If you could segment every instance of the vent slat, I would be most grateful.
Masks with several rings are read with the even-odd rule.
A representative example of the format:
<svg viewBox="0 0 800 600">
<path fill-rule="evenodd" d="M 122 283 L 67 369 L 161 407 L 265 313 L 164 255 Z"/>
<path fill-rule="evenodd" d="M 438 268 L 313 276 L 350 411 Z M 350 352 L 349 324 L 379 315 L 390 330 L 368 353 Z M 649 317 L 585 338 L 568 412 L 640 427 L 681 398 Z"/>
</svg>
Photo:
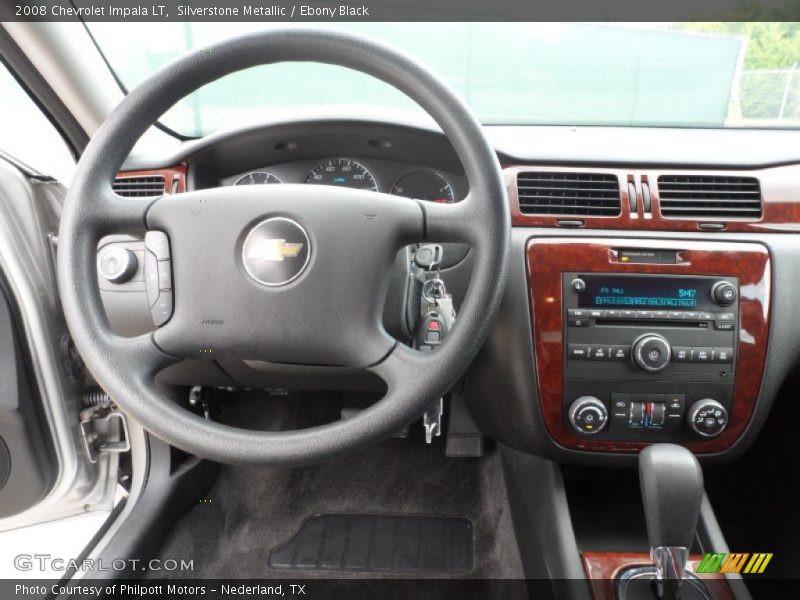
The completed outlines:
<svg viewBox="0 0 800 600">
<path fill-rule="evenodd" d="M 524 172 L 518 174 L 517 188 L 520 210 L 523 214 L 529 214 L 579 216 L 618 216 L 621 211 L 621 201 L 618 178 L 612 174 L 577 173 L 561 172 Z"/>
<path fill-rule="evenodd" d="M 760 207 L 756 208 L 749 207 L 745 208 L 737 207 L 700 206 L 693 209 L 693 212 L 720 213 L 752 213 L 753 211 L 760 212 Z M 663 209 L 664 214 L 669 214 L 670 212 L 677 213 L 682 213 L 684 209 L 671 208 Z"/>
<path fill-rule="evenodd" d="M 611 195 L 617 193 L 619 189 L 603 188 L 605 189 L 597 188 L 592 188 L 570 187 L 562 186 L 556 187 L 528 185 L 519 185 L 517 189 L 524 190 L 543 190 L 554 193 L 559 192 L 573 193 L 577 192 L 586 193 L 597 193 Z"/>
<path fill-rule="evenodd" d="M 118 195 L 125 197 L 149 197 L 161 195 L 165 193 L 165 178 L 162 176 L 142 176 L 140 177 L 123 177 L 115 179 L 112 188 Z"/>
<path fill-rule="evenodd" d="M 661 190 L 661 196 L 666 197 L 683 198 L 695 196 L 710 196 L 730 198 L 745 195 L 760 200 L 760 191 L 719 190 L 721 191 L 706 189 L 686 189 L 684 190 Z"/>
<path fill-rule="evenodd" d="M 575 202 L 585 206 L 586 200 L 592 200 L 591 204 L 614 205 L 618 205 L 618 199 L 600 198 L 593 196 L 556 196 L 535 194 L 537 195 L 532 195 L 526 196 L 524 200 L 521 200 L 521 204 L 534 203 L 538 203 L 542 201 L 547 201 L 563 203 L 571 202 Z"/>
<path fill-rule="evenodd" d="M 759 179 L 750 177 L 705 175 L 663 175 L 658 178 L 659 201 L 662 215 L 666 217 L 691 217 L 738 218 L 759 219 L 762 215 L 762 196 Z"/>
<path fill-rule="evenodd" d="M 674 198 L 669 198 L 670 203 L 678 204 L 707 203 L 715 205 L 719 203 L 713 198 L 706 198 L 699 196 L 689 198 L 678 197 Z M 756 198 L 725 198 L 725 204 L 731 204 L 735 205 L 744 204 L 750 204 L 760 208 L 760 197 Z M 662 194 L 661 199 L 665 198 Z"/>
<path fill-rule="evenodd" d="M 582 210 L 588 207 L 584 204 L 542 204 L 540 203 L 535 205 L 544 208 L 552 208 L 569 210 L 571 209 L 578 210 Z M 595 208 L 601 210 L 609 207 L 609 205 L 600 205 L 589 207 L 587 208 Z M 532 206 L 529 204 L 524 204 L 523 207 Z"/>
<path fill-rule="evenodd" d="M 735 183 L 730 183 L 722 182 L 718 183 L 708 182 L 672 182 L 665 185 L 678 190 L 684 190 L 687 188 L 699 188 L 724 189 L 732 191 L 741 188 L 746 188 L 741 191 L 757 191 L 759 186 L 757 184 Z"/>
</svg>

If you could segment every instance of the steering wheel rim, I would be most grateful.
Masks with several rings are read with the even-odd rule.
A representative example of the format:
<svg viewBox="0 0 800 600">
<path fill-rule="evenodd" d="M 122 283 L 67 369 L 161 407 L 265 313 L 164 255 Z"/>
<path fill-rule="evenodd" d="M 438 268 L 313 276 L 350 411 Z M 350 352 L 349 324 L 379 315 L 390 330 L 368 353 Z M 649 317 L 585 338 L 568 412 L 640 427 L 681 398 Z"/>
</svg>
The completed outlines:
<svg viewBox="0 0 800 600">
<path fill-rule="evenodd" d="M 226 463 L 292 466 L 312 463 L 351 453 L 386 438 L 419 416 L 430 402 L 444 393 L 463 373 L 485 340 L 504 293 L 510 240 L 510 219 L 500 166 L 475 117 L 455 93 L 435 75 L 400 51 L 363 37 L 323 30 L 294 28 L 241 36 L 191 53 L 165 67 L 128 94 L 93 137 L 79 163 L 63 209 L 59 233 L 58 266 L 59 288 L 67 324 L 83 360 L 103 389 L 149 432 L 194 455 Z M 240 258 L 240 247 L 227 248 L 267 217 L 285 214 L 303 224 L 312 223 L 311 240 L 318 249 L 306 274 L 268 298 L 269 303 L 298 304 L 303 291 L 316 294 L 331 282 L 313 283 L 327 268 L 350 277 L 337 258 L 352 259 L 363 238 L 388 253 L 416 240 L 469 242 L 474 256 L 472 279 L 455 327 L 436 352 L 422 353 L 387 339 L 374 306 L 353 314 L 346 294 L 331 291 L 331 323 L 347 315 L 368 322 L 363 330 L 378 334 L 365 350 L 352 348 L 352 340 L 332 343 L 346 364 L 368 368 L 384 380 L 389 390 L 379 402 L 350 419 L 303 430 L 275 432 L 244 430 L 206 420 L 174 404 L 155 387 L 155 374 L 176 360 L 196 356 L 186 332 L 200 313 L 178 298 L 190 296 L 190 252 L 204 252 L 203 246 L 192 246 L 192 230 L 183 224 L 189 211 L 194 214 L 202 201 L 209 218 L 235 218 L 239 229 L 220 241 L 227 267 Z M 314 193 L 299 186 L 257 186 L 191 192 L 147 203 L 117 196 L 110 190 L 113 180 L 136 141 L 169 107 L 191 92 L 223 76 L 252 66 L 297 61 L 319 62 L 351 68 L 385 81 L 410 97 L 434 118 L 453 146 L 465 170 L 471 188 L 467 198 L 453 205 L 420 202 L 377 193 L 310 186 Z M 124 338 L 111 332 L 97 285 L 96 245 L 104 235 L 149 229 L 169 230 L 174 248 L 175 316 L 163 329 L 135 338 Z M 245 330 L 234 326 L 220 347 L 235 354 L 274 351 L 254 334 L 245 345 L 235 338 Z M 386 279 L 380 272 L 395 256 L 382 256 L 367 262 L 368 291 L 385 291 Z M 228 280 L 250 302 L 266 302 L 263 289 L 238 273 Z M 331 354 L 315 336 L 306 349 L 314 359 Z M 271 335 L 285 331 L 286 324 L 267 316 Z M 284 349 L 290 356 L 304 352 L 302 345 L 286 340 Z M 312 317 L 304 304 L 291 318 Z M 378 225 L 366 231 L 359 215 Z M 351 241 L 342 232 L 346 230 L 356 234 Z M 219 271 L 227 278 L 230 267 Z M 333 220 L 330 231 L 324 219 Z"/>
</svg>

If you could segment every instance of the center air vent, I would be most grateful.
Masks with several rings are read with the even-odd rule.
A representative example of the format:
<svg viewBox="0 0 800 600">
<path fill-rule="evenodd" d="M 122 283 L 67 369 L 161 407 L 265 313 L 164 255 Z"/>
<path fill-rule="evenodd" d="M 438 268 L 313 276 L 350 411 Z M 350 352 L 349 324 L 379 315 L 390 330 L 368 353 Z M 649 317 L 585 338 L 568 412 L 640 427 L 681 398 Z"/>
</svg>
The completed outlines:
<svg viewBox="0 0 800 600">
<path fill-rule="evenodd" d="M 142 176 L 122 177 L 115 179 L 112 188 L 118 195 L 126 197 L 148 197 L 159 196 L 165 193 L 165 177 L 160 176 Z"/>
<path fill-rule="evenodd" d="M 704 175 L 663 175 L 658 178 L 658 183 L 661 214 L 666 217 L 686 217 L 722 219 L 731 218 L 759 219 L 762 214 L 762 202 L 760 185 L 758 179 L 751 177 Z"/>
<path fill-rule="evenodd" d="M 621 211 L 621 202 L 618 177 L 612 174 L 567 172 L 542 172 L 532 171 L 518 173 L 517 184 L 520 210 L 523 214 L 538 215 L 595 216 L 618 216 Z"/>
</svg>

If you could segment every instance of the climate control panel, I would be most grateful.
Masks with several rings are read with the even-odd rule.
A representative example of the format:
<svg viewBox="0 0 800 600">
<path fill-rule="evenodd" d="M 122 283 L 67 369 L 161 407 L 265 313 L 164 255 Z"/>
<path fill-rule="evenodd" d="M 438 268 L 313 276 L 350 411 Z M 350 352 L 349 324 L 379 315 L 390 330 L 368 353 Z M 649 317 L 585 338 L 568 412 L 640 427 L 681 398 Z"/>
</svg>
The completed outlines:
<svg viewBox="0 0 800 600">
<path fill-rule="evenodd" d="M 688 441 L 713 437 L 723 432 L 728 423 L 735 371 L 738 328 L 738 281 L 734 278 L 660 275 L 583 273 L 569 272 L 562 275 L 564 322 L 564 418 L 573 433 L 595 439 L 629 441 Z"/>
</svg>

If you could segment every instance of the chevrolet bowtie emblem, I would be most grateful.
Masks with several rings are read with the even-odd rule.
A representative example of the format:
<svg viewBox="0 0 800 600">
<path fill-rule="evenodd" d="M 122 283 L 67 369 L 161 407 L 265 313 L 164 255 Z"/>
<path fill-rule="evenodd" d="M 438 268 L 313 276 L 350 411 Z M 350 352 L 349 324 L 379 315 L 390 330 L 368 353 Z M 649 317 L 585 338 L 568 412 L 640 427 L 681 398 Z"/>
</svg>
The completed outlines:
<svg viewBox="0 0 800 600">
<path fill-rule="evenodd" d="M 252 259 L 277 262 L 281 262 L 288 258 L 297 258 L 302 249 L 305 244 L 299 243 L 288 243 L 283 239 L 267 239 L 253 243 L 246 257 Z"/>
<path fill-rule="evenodd" d="M 243 266 L 248 275 L 257 282 L 265 286 L 274 287 L 285 285 L 299 277 L 308 267 L 312 249 L 311 241 L 307 233 L 297 222 L 285 217 L 271 217 L 254 226 L 244 240 L 241 252 Z"/>
</svg>

